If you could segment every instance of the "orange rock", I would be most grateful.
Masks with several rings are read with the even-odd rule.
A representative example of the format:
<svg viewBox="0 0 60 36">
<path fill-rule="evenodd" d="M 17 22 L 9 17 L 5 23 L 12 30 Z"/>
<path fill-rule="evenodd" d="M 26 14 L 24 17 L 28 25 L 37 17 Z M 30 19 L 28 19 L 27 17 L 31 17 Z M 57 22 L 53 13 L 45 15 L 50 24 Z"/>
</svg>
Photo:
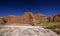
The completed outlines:
<svg viewBox="0 0 60 36">
<path fill-rule="evenodd" d="M 10 15 L 6 17 L 6 22 L 9 23 L 13 24 L 15 22 L 16 16 Z"/>
<path fill-rule="evenodd" d="M 39 22 L 44 22 L 48 21 L 46 17 L 42 14 L 35 14 L 34 16 L 36 21 Z"/>
</svg>

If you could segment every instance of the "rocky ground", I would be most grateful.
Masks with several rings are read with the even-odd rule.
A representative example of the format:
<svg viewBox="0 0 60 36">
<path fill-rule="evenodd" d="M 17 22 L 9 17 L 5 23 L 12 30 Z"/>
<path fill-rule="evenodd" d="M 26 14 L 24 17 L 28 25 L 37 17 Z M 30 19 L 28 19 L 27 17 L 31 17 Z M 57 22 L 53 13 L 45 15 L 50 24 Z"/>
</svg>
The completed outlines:
<svg viewBox="0 0 60 36">
<path fill-rule="evenodd" d="M 0 16 L 0 36 L 59 36 L 56 33 L 60 34 L 60 14 L 55 14 L 55 15 L 52 15 L 47 17 L 45 15 L 41 14 L 40 13 L 38 14 L 38 13 L 34 14 L 32 12 L 26 12 L 23 15 L 20 16 L 8 15 L 8 16 L 4 17 L 3 16 Z M 38 28 L 37 26 L 43 26 Z M 50 30 L 46 30 L 46 29 L 50 29 Z M 36 27 L 34 27 L 35 25 Z M 51 30 L 53 30 L 52 32 Z M 12 26 L 12 25 L 14 25 Z M 44 28 L 46 28 L 44 29 Z M 55 33 L 55 32 L 57 32 Z M 23 27 L 22 27 L 23 26 Z M 43 28 L 42 28 L 43 27 Z M 54 31 L 54 32 L 53 32 Z"/>
<path fill-rule="evenodd" d="M 43 27 L 37 26 L 17 26 L 7 25 L 4 25 L 0 26 L 0 36 L 60 36 L 58 35 L 54 32 L 50 30 L 42 28 Z"/>
</svg>

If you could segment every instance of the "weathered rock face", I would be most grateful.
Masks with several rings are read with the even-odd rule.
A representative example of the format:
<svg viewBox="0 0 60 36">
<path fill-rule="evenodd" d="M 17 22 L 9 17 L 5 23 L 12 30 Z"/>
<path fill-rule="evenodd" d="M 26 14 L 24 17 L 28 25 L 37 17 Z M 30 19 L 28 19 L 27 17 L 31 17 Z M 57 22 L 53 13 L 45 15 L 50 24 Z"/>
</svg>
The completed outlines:
<svg viewBox="0 0 60 36">
<path fill-rule="evenodd" d="M 36 21 L 39 22 L 46 22 L 47 20 L 47 19 L 44 15 L 40 14 L 35 14 L 34 16 Z"/>
<path fill-rule="evenodd" d="M 6 23 L 5 18 L 1 17 L 0 18 L 0 25 L 2 25 Z"/>
<path fill-rule="evenodd" d="M 49 22 L 53 22 L 53 16 L 50 16 L 47 18 Z"/>
<path fill-rule="evenodd" d="M 5 18 L 6 20 L 6 24 L 14 24 L 15 22 L 16 16 L 10 15 Z"/>
<path fill-rule="evenodd" d="M 58 36 L 56 33 L 50 30 L 45 29 L 39 26 L 15 26 L 7 25 L 3 25 L 5 26 L 0 26 L 0 36 Z"/>
<path fill-rule="evenodd" d="M 17 17 L 18 22 L 20 22 L 22 24 L 26 23 L 25 24 L 35 23 L 36 21 L 36 23 L 41 22 L 46 22 L 47 20 L 45 16 L 41 14 L 35 14 L 35 15 L 30 12 L 25 12 L 27 13 L 23 13 L 25 14 L 19 17 Z"/>
<path fill-rule="evenodd" d="M 27 12 L 23 15 L 27 23 L 34 23 L 35 21 L 35 19 L 32 13 L 31 12 Z"/>
<path fill-rule="evenodd" d="M 47 20 L 45 16 L 41 14 L 35 14 L 35 15 L 31 13 L 33 12 L 26 12 L 21 16 L 17 16 L 17 17 L 13 15 L 8 15 L 10 16 L 5 17 L 6 24 L 26 24 L 37 23 L 42 22 L 46 22 Z"/>
<path fill-rule="evenodd" d="M 17 23 L 23 24 L 27 24 L 35 22 L 35 20 L 33 14 L 30 12 L 25 12 L 27 13 L 23 13 L 25 14 L 16 18 Z"/>
<path fill-rule="evenodd" d="M 35 19 L 32 13 L 31 12 L 27 12 L 25 13 L 21 16 L 15 17 L 17 16 L 10 15 L 6 17 L 7 24 L 28 24 L 36 22 L 35 21 Z"/>
<path fill-rule="evenodd" d="M 60 21 L 60 14 L 56 15 L 54 17 L 54 21 Z"/>
<path fill-rule="evenodd" d="M 53 15 L 49 17 L 48 16 L 48 20 L 51 22 L 54 21 L 58 21 L 56 22 L 60 21 L 60 14 L 56 14 L 58 15 Z"/>
</svg>

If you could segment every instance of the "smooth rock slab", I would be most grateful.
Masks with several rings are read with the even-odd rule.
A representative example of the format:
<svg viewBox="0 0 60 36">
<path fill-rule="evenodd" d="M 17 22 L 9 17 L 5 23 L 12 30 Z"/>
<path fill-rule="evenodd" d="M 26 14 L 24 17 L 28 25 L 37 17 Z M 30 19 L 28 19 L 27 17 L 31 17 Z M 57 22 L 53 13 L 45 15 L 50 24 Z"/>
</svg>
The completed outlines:
<svg viewBox="0 0 60 36">
<path fill-rule="evenodd" d="M 6 25 L 2 25 L 4 26 L 0 26 L 0 36 L 58 36 L 56 33 L 50 30 L 45 29 L 39 26 L 18 26 Z"/>
</svg>

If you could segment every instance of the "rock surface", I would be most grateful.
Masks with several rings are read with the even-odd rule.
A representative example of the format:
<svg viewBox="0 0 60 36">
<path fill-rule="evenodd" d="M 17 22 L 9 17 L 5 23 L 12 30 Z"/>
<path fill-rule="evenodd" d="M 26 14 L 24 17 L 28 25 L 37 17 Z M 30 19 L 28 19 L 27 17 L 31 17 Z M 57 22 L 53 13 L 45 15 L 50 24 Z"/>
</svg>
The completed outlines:
<svg viewBox="0 0 60 36">
<path fill-rule="evenodd" d="M 50 30 L 45 29 L 39 26 L 18 26 L 6 25 L 2 25 L 4 26 L 0 26 L 0 36 L 58 36 L 56 33 Z"/>
<path fill-rule="evenodd" d="M 16 16 L 12 15 L 8 15 L 5 19 L 6 19 L 6 24 L 14 24 L 16 19 Z"/>
<path fill-rule="evenodd" d="M 35 21 L 35 19 L 32 13 L 30 12 L 26 12 L 21 16 L 16 16 L 18 17 L 11 15 L 7 16 L 6 18 L 7 24 L 28 24 L 36 22 Z"/>
<path fill-rule="evenodd" d="M 36 22 L 35 21 L 35 19 L 32 13 L 31 12 L 27 12 L 25 13 L 21 16 L 17 17 L 17 19 L 18 23 L 23 24 L 27 24 Z"/>
<path fill-rule="evenodd" d="M 8 15 L 8 16 L 4 18 L 6 22 L 5 24 L 10 24 L 8 25 L 13 24 L 19 24 L 17 25 L 22 24 L 30 24 L 28 25 L 35 23 L 40 24 L 40 22 L 46 22 L 47 20 L 45 16 L 41 14 L 35 14 L 35 15 L 31 12 L 25 12 L 24 14 L 20 16 Z M 1 22 L 1 23 L 5 21 L 4 20 L 2 21 Z M 1 17 L 0 19 L 2 20 Z"/>
<path fill-rule="evenodd" d="M 46 17 L 44 16 L 46 15 L 40 14 L 35 14 L 34 16 L 36 21 L 39 22 L 44 22 L 48 21 Z"/>
<path fill-rule="evenodd" d="M 56 22 L 60 21 L 60 14 L 54 14 L 56 15 L 49 16 L 48 19 L 50 22 L 55 21 Z"/>
<path fill-rule="evenodd" d="M 0 18 L 0 25 L 2 25 L 6 23 L 5 18 L 1 17 Z"/>
</svg>

